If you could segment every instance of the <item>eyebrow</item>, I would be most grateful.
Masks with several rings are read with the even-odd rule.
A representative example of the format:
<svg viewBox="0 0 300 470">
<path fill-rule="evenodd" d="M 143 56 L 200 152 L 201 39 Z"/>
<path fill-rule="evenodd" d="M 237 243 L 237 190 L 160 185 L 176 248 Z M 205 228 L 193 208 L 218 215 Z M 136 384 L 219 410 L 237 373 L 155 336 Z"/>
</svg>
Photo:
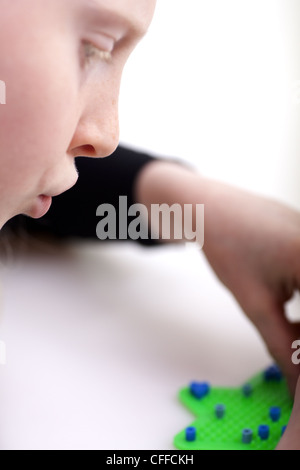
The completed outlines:
<svg viewBox="0 0 300 470">
<path fill-rule="evenodd" d="M 85 0 L 89 9 L 90 9 L 96 19 L 100 19 L 101 23 L 112 23 L 116 24 L 126 30 L 132 37 L 136 39 L 140 39 L 146 35 L 147 31 L 142 21 L 132 19 L 126 16 L 121 13 L 108 8 L 97 0 Z"/>
</svg>

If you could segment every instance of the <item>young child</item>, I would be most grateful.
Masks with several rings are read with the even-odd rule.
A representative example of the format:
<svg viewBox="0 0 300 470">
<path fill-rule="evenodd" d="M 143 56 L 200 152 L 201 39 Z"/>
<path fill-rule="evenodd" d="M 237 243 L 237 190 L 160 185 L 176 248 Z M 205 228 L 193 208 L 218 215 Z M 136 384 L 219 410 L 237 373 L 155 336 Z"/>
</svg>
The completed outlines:
<svg viewBox="0 0 300 470">
<path fill-rule="evenodd" d="M 155 0 L 26 0 L 0 0 L 0 78 L 6 85 L 6 105 L 0 105 L 0 228 L 19 213 L 34 218 L 41 218 L 49 210 L 52 198 L 74 186 L 79 176 L 78 186 L 66 193 L 69 199 L 57 199 L 57 206 L 67 200 L 70 205 L 76 194 L 84 200 L 86 196 L 80 183 L 81 173 L 75 166 L 75 156 L 104 157 L 112 154 L 118 143 L 118 96 L 122 69 L 130 53 L 149 26 L 155 7 Z M 154 203 L 205 204 L 205 239 L 204 252 L 219 278 L 232 292 L 242 308 L 260 332 L 271 354 L 282 369 L 288 381 L 291 393 L 295 392 L 299 369 L 291 360 L 291 343 L 299 337 L 300 325 L 292 325 L 285 318 L 284 305 L 300 287 L 300 214 L 277 203 L 208 179 L 179 163 L 144 157 L 141 164 L 134 162 L 134 168 L 128 171 L 128 181 L 132 189 L 133 199 L 150 207 Z M 293 414 L 284 436 L 278 448 L 300 448 L 299 410 L 300 392 L 298 383 Z M 97 160 L 87 159 L 87 165 L 81 168 L 97 188 Z"/>
</svg>

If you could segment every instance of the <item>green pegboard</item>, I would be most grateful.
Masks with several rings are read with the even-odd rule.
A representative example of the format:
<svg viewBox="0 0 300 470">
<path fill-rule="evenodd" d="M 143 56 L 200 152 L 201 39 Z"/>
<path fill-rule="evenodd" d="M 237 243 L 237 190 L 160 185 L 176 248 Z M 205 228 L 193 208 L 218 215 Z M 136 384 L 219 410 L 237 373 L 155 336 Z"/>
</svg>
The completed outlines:
<svg viewBox="0 0 300 470">
<path fill-rule="evenodd" d="M 202 398 L 196 398 L 191 392 L 190 387 L 183 388 L 179 393 L 179 400 L 195 415 L 196 419 L 189 427 L 194 427 L 196 431 L 196 437 L 194 441 L 186 441 L 186 429 L 177 434 L 174 439 L 174 446 L 181 450 L 274 450 L 279 442 L 282 433 L 282 429 L 289 421 L 293 403 L 290 397 L 285 379 L 280 374 L 276 374 L 277 368 L 273 366 L 265 371 L 258 374 L 247 382 L 253 390 L 249 397 L 243 393 L 243 386 L 236 388 L 230 388 L 210 387 L 209 392 Z M 253 430 L 253 437 L 251 443 L 245 445 L 242 441 L 242 433 L 245 428 Z M 262 440 L 258 434 L 259 425 L 269 425 L 269 436 L 268 440 Z M 281 411 L 280 419 L 275 423 L 271 419 L 269 413 L 271 407 L 280 407 Z M 216 417 L 215 407 L 219 404 L 225 405 L 225 413 L 222 419 Z"/>
</svg>

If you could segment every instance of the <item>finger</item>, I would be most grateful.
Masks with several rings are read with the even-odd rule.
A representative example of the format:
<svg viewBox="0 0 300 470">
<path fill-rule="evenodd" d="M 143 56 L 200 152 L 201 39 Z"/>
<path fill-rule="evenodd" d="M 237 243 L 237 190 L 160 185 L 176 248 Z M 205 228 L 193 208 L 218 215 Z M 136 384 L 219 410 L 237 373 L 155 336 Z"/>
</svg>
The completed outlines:
<svg viewBox="0 0 300 470">
<path fill-rule="evenodd" d="M 270 354 L 274 359 L 281 369 L 287 381 L 289 387 L 290 393 L 294 396 L 296 385 L 300 371 L 300 365 L 292 363 L 292 344 L 295 340 L 300 339 L 300 324 L 292 324 L 286 319 L 283 306 L 266 297 L 263 301 L 260 298 L 260 307 L 252 310 L 248 315 L 258 330 L 266 345 Z"/>
<path fill-rule="evenodd" d="M 285 431 L 279 443 L 276 448 L 276 450 L 299 450 L 300 446 L 300 375 L 297 382 L 295 395 L 294 404 L 291 416 L 289 422 Z"/>
</svg>

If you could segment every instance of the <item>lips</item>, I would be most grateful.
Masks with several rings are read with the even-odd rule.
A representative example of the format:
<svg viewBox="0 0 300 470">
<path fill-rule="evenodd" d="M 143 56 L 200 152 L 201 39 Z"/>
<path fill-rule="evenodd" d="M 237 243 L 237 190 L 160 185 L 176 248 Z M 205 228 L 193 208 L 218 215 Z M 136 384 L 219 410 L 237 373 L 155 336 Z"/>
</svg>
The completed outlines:
<svg viewBox="0 0 300 470">
<path fill-rule="evenodd" d="M 68 186 L 63 188 L 64 189 L 53 190 L 55 191 L 49 191 L 49 193 L 45 194 L 44 194 L 41 196 L 52 197 L 50 198 L 58 196 L 72 188 L 76 183 L 78 179 L 79 176 L 77 172 L 73 182 L 69 185 Z"/>
<path fill-rule="evenodd" d="M 34 201 L 28 213 L 29 216 L 36 219 L 40 218 L 46 214 L 50 208 L 52 203 L 52 197 L 44 195 L 39 195 Z"/>
</svg>

